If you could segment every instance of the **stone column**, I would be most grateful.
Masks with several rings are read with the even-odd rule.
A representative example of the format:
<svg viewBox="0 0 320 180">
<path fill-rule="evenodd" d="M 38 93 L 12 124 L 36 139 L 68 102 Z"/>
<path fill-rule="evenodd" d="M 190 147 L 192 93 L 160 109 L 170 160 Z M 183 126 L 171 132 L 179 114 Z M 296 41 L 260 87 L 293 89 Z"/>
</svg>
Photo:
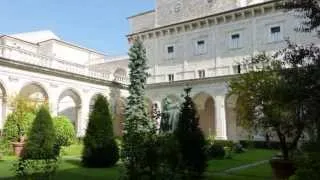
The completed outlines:
<svg viewBox="0 0 320 180">
<path fill-rule="evenodd" d="M 89 114 L 90 102 L 89 98 L 85 98 L 81 99 L 83 100 L 82 104 L 77 106 L 77 121 L 78 119 L 77 126 L 77 136 L 79 137 L 83 137 L 85 134 L 87 126 L 89 119 Z"/>
<path fill-rule="evenodd" d="M 3 108 L 4 106 L 3 97 L 0 97 L 0 132 L 2 130 L 4 125 L 5 117 L 3 113 L 4 113 Z"/>
<path fill-rule="evenodd" d="M 225 97 L 224 95 L 222 96 L 216 96 L 215 99 L 215 105 L 216 123 L 216 139 L 226 140 L 227 138 L 227 129 L 226 122 L 225 105 Z"/>
</svg>

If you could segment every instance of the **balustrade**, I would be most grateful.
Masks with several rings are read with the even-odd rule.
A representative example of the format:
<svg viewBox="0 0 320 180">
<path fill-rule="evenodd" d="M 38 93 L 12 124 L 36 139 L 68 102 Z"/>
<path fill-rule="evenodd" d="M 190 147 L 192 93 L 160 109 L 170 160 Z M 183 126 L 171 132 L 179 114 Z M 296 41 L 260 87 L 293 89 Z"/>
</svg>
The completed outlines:
<svg viewBox="0 0 320 180">
<path fill-rule="evenodd" d="M 60 59 L 28 51 L 18 48 L 7 46 L 0 45 L 0 57 L 29 64 L 59 70 L 82 75 L 98 79 L 107 80 L 113 80 L 113 79 L 111 79 L 110 73 L 103 73 L 90 70 L 89 70 L 88 66 L 87 66 L 80 64 L 74 63 Z M 123 83 L 127 83 L 127 81 L 126 77 L 116 77 L 114 80 Z"/>
</svg>

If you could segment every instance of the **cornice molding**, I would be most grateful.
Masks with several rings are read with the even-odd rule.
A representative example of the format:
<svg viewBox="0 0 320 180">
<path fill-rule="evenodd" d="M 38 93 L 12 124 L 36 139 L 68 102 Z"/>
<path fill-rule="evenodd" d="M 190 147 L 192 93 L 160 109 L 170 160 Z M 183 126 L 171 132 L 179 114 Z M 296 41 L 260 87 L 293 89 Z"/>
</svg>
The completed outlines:
<svg viewBox="0 0 320 180">
<path fill-rule="evenodd" d="M 154 28 L 150 28 L 150 29 L 132 33 L 127 35 L 129 42 L 133 39 L 138 38 L 144 40 L 149 39 L 156 38 L 169 35 L 182 33 L 213 26 L 241 20 L 248 18 L 259 16 L 263 14 L 268 14 L 276 11 L 278 7 L 281 0 L 272 0 L 270 1 L 239 8 L 224 12 L 198 18 L 172 24 Z"/>
<path fill-rule="evenodd" d="M 89 83 L 99 85 L 110 87 L 116 87 L 122 89 L 126 89 L 127 85 L 112 81 L 98 79 L 96 78 L 89 77 L 82 75 L 63 71 L 49 68 L 35 65 L 22 62 L 15 61 L 10 59 L 2 58 L 0 58 L 0 66 L 2 66 L 33 72 L 38 73 L 60 77 L 68 79 L 80 81 Z"/>
</svg>

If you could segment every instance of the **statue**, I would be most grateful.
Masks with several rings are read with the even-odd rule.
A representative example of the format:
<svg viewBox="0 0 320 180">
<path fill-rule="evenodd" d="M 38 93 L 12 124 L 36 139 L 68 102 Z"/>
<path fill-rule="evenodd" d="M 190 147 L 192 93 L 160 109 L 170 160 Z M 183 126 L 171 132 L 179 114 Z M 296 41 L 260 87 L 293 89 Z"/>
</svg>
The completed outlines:
<svg viewBox="0 0 320 180">
<path fill-rule="evenodd" d="M 179 120 L 180 106 L 179 102 L 173 103 L 171 99 L 167 98 L 165 98 L 164 102 L 163 109 L 160 126 L 160 131 L 163 132 L 172 132 L 176 129 L 178 120 Z"/>
</svg>

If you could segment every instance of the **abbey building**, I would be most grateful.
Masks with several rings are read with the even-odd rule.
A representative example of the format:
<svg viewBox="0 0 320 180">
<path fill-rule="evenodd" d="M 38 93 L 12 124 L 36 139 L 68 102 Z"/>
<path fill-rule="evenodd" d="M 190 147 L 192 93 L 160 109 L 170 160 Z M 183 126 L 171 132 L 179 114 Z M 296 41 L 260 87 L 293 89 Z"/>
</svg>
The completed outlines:
<svg viewBox="0 0 320 180">
<path fill-rule="evenodd" d="M 150 75 L 152 76 L 148 79 L 147 96 L 149 106 L 156 104 L 161 108 L 166 98 L 175 104 L 182 101 L 181 94 L 187 85 L 192 87 L 192 95 L 200 116 L 200 126 L 206 135 L 214 134 L 217 139 L 226 139 L 237 140 L 247 138 L 245 131 L 238 127 L 235 113 L 233 109 L 235 98 L 227 96 L 229 79 L 252 68 L 245 65 L 240 65 L 244 58 L 249 57 L 261 52 L 271 53 L 286 46 L 286 39 L 299 43 L 319 43 L 315 33 L 299 33 L 294 30 L 300 22 L 294 13 L 282 11 L 279 7 L 279 1 L 267 0 L 157 0 L 155 9 L 132 16 L 128 18 L 131 28 L 127 36 L 129 43 L 136 37 L 142 39 L 146 48 Z M 0 129 L 2 129 L 7 115 L 11 110 L 9 101 L 11 97 L 18 94 L 29 98 L 37 102 L 47 101 L 53 114 L 68 116 L 74 123 L 78 136 L 84 136 L 91 105 L 97 94 L 102 94 L 108 97 L 112 107 L 112 111 L 116 114 L 114 128 L 117 135 L 121 135 L 125 99 L 128 95 L 126 88 L 128 81 L 128 56 L 111 57 L 99 52 L 64 41 L 50 31 L 41 31 L 26 33 L 0 36 Z"/>
</svg>

